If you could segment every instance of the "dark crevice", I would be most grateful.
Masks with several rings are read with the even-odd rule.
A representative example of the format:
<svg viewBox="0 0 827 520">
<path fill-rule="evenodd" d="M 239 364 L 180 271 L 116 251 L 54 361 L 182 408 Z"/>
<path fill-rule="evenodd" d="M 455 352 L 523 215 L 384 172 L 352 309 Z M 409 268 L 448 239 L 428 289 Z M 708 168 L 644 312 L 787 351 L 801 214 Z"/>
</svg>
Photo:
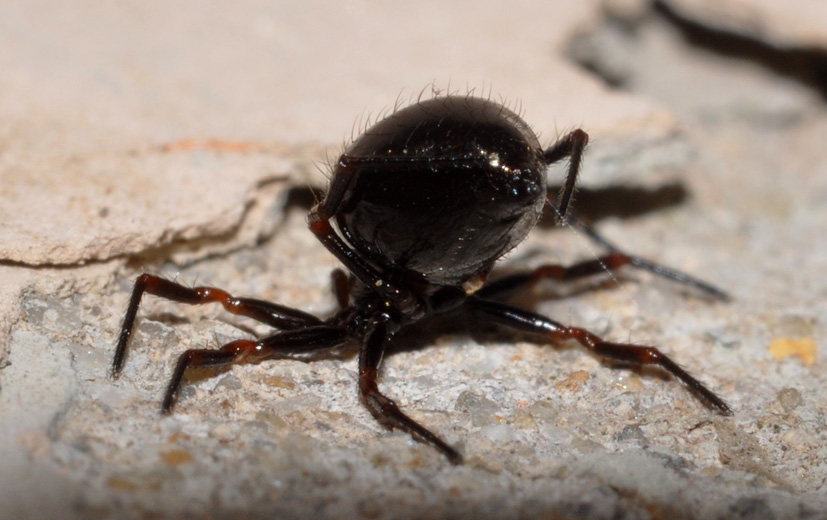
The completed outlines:
<svg viewBox="0 0 827 520">
<path fill-rule="evenodd" d="M 309 211 L 315 203 L 319 201 L 321 197 L 321 191 L 308 186 L 293 186 L 288 188 L 285 199 L 284 210 L 284 214 L 293 208 Z"/>
<path fill-rule="evenodd" d="M 827 102 L 827 49 L 815 47 L 783 48 L 769 44 L 756 38 L 711 27 L 685 17 L 674 10 L 665 2 L 657 0 L 653 4 L 653 11 L 677 30 L 683 39 L 689 44 L 697 48 L 726 57 L 747 60 L 760 65 L 775 73 L 795 80 L 819 93 L 823 100 Z"/>
</svg>

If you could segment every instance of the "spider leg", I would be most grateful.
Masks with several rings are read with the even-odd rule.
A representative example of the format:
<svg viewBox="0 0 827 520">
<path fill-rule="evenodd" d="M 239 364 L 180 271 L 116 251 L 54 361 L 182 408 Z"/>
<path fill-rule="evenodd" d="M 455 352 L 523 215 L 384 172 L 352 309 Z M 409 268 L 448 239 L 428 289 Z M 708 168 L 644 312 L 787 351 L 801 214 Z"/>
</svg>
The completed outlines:
<svg viewBox="0 0 827 520">
<path fill-rule="evenodd" d="M 611 270 L 619 268 L 632 262 L 632 258 L 623 253 L 613 252 L 595 259 L 581 262 L 568 266 L 556 264 L 546 264 L 531 271 L 513 274 L 493 281 L 487 284 L 475 294 L 479 297 L 485 299 L 500 299 L 508 297 L 517 291 L 526 288 L 531 288 L 541 281 L 546 279 L 567 282 L 595 275 L 606 274 L 607 269 Z"/>
<path fill-rule="evenodd" d="M 453 465 L 462 463 L 462 455 L 432 432 L 401 411 L 396 403 L 379 391 L 377 382 L 378 376 L 378 371 L 389 337 L 386 324 L 377 320 L 373 327 L 366 335 L 360 350 L 359 359 L 359 390 L 362 401 L 378 422 L 388 429 L 399 429 L 405 431 L 421 442 L 431 445 L 443 454 Z"/>
<path fill-rule="evenodd" d="M 551 165 L 569 156 L 569 166 L 565 182 L 560 192 L 559 217 L 561 221 L 565 221 L 565 217 L 575 189 L 584 151 L 589 139 L 588 134 L 580 129 L 576 129 L 565 136 L 551 147 L 543 151 L 543 155 L 547 165 Z"/>
<path fill-rule="evenodd" d="M 173 375 L 167 387 L 162 405 L 162 412 L 166 414 L 170 413 L 174 405 L 186 371 L 191 368 L 206 367 L 219 367 L 243 363 L 256 363 L 270 359 L 302 359 L 318 350 L 332 348 L 346 343 L 350 338 L 346 329 L 325 325 L 317 325 L 301 329 L 284 331 L 256 340 L 237 340 L 226 344 L 217 350 L 205 349 L 193 349 L 187 350 L 179 356 Z"/>
<path fill-rule="evenodd" d="M 481 318 L 516 330 L 543 335 L 556 343 L 572 340 L 576 341 L 591 352 L 601 357 L 636 366 L 655 366 L 667 372 L 687 386 L 692 392 L 711 408 L 724 415 L 731 415 L 732 411 L 725 401 L 655 347 L 609 342 L 582 328 L 568 327 L 538 314 L 516 308 L 502 303 L 484 300 L 477 297 L 470 297 L 466 304 Z"/>
<path fill-rule="evenodd" d="M 191 288 L 160 277 L 148 274 L 142 274 L 136 280 L 122 325 L 111 370 L 112 377 L 117 377 L 122 369 L 128 343 L 133 332 L 136 316 L 143 294 L 147 293 L 170 300 L 191 305 L 198 305 L 215 302 L 222 304 L 226 310 L 234 314 L 251 318 L 279 329 L 290 330 L 322 324 L 320 319 L 310 314 L 278 304 L 250 298 L 237 298 L 222 290 L 210 287 L 197 287 Z"/>
<path fill-rule="evenodd" d="M 627 260 L 620 265 L 628 265 L 651 273 L 674 282 L 697 290 L 716 300 L 725 302 L 731 300 L 730 296 L 725 292 L 704 281 L 685 273 L 643 258 L 625 253 L 602 235 L 584 220 L 573 213 L 569 213 L 562 217 L 564 225 L 569 225 L 585 234 L 590 239 L 613 254 L 624 256 Z M 553 196 L 549 194 L 548 202 L 556 210 L 557 206 Z M 607 264 L 606 267 L 612 269 L 618 267 Z M 557 213 L 562 214 L 558 208 Z"/>
<path fill-rule="evenodd" d="M 413 314 L 418 306 L 417 298 L 408 288 L 389 282 L 387 274 L 380 268 L 374 266 L 344 240 L 334 229 L 330 221 L 335 214 L 341 201 L 350 178 L 349 171 L 355 163 L 340 159 L 341 174 L 333 178 L 324 199 L 310 210 L 308 217 L 309 227 L 311 231 L 317 238 L 353 275 L 357 279 L 387 299 L 398 310 L 404 314 Z"/>
<path fill-rule="evenodd" d="M 572 212 L 565 213 L 557 205 L 557 198 L 550 193 L 547 200 L 549 205 L 555 210 L 563 225 L 568 225 L 582 232 L 594 242 L 610 252 L 606 255 L 599 258 L 603 259 L 615 255 L 615 258 L 605 263 L 606 269 L 615 269 L 624 265 L 628 265 L 697 290 L 716 300 L 726 302 L 731 300 L 730 296 L 720 289 L 700 279 L 685 273 L 643 258 L 625 253 L 599 233 L 594 228 Z M 611 264 L 617 262 L 620 257 L 624 258 L 616 265 Z M 560 279 L 553 275 L 547 278 Z M 563 279 L 572 279 L 570 276 Z"/>
<path fill-rule="evenodd" d="M 346 308 L 350 303 L 351 285 L 352 281 L 349 275 L 343 269 L 335 268 L 331 273 L 331 280 L 332 288 L 338 304 L 341 309 Z"/>
</svg>

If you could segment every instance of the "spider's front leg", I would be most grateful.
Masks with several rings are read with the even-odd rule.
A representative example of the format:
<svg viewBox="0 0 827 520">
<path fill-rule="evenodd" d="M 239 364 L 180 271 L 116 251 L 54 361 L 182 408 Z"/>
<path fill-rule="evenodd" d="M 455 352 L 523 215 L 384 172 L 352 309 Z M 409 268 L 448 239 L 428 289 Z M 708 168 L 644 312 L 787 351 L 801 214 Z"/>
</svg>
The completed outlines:
<svg viewBox="0 0 827 520">
<path fill-rule="evenodd" d="M 363 341 L 359 355 L 359 390 L 361 399 L 373 416 L 384 426 L 389 429 L 399 429 L 405 431 L 421 442 L 431 445 L 443 454 L 453 464 L 462 464 L 463 458 L 461 454 L 432 432 L 401 411 L 395 402 L 380 392 L 378 388 L 378 370 L 390 335 L 385 321 L 376 318 Z"/>
<path fill-rule="evenodd" d="M 237 340 L 226 344 L 217 350 L 207 349 L 190 349 L 180 355 L 175 370 L 167 388 L 162 405 L 162 413 L 169 413 L 174 405 L 186 371 L 191 368 L 208 367 L 219 367 L 243 363 L 256 363 L 271 359 L 303 359 L 319 350 L 335 348 L 349 341 L 350 337 L 346 329 L 328 325 L 315 325 L 306 328 L 284 331 L 256 340 Z"/>
</svg>

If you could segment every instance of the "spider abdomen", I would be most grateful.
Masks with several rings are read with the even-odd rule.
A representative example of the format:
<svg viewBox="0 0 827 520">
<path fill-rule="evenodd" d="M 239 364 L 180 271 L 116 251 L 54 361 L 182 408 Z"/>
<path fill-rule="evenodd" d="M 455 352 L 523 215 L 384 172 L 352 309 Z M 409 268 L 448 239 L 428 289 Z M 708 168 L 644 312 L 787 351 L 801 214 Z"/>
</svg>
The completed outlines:
<svg viewBox="0 0 827 520">
<path fill-rule="evenodd" d="M 396 112 L 369 129 L 343 154 L 333 174 L 351 177 L 334 218 L 348 241 L 374 263 L 384 268 L 399 269 L 419 275 L 430 285 L 460 285 L 475 276 L 488 272 L 496 260 L 522 241 L 540 217 L 546 196 L 545 164 L 537 137 L 515 113 L 494 102 L 477 98 L 449 97 L 425 101 Z"/>
</svg>

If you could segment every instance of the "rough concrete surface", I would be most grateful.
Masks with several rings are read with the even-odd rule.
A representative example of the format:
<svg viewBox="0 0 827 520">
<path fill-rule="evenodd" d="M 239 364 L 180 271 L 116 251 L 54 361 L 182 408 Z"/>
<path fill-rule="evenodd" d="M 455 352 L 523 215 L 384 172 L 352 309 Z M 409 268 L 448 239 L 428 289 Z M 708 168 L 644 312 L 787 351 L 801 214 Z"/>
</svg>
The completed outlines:
<svg viewBox="0 0 827 520">
<path fill-rule="evenodd" d="M 418 4 L 417 8 L 360 2 L 283 7 L 250 0 L 220 7 L 194 2 L 0 2 L 0 420 L 0 518 L 548 518 L 827 518 L 827 453 L 824 339 L 826 331 L 827 114 L 823 85 L 813 81 L 827 25 L 815 23 L 820 7 L 800 0 L 781 15 L 766 2 L 715 2 L 736 20 L 748 20 L 762 31 L 711 21 L 699 2 L 600 2 Z M 721 304 L 653 276 L 625 269 L 601 287 L 542 287 L 517 302 L 614 340 L 657 345 L 727 399 L 736 412 L 730 419 L 707 410 L 673 379 L 606 365 L 579 349 L 542 345 L 477 326 L 441 333 L 426 326 L 400 338 L 400 349 L 384 360 L 381 384 L 404 408 L 465 453 L 466 464 L 453 467 L 435 450 L 380 427 L 357 400 L 356 361 L 350 349 L 311 363 L 281 361 L 192 375 L 172 415 L 158 414 L 162 394 L 179 352 L 261 334 L 268 330 L 210 307 L 188 307 L 147 297 L 123 374 L 116 382 L 107 376 L 122 315 L 134 278 L 143 271 L 279 302 L 325 316 L 335 308 L 328 275 L 337 264 L 306 228 L 305 214 L 342 144 L 397 102 L 471 88 L 517 106 L 546 142 L 579 125 L 592 135 L 576 206 L 609 238 L 628 250 L 701 277 L 731 292 L 734 301 Z M 580 234 L 543 225 L 502 262 L 504 270 L 591 257 L 601 250 Z M 775 63 L 797 48 L 809 50 L 790 68 Z M 745 32 L 762 52 L 740 53 Z"/>
</svg>

